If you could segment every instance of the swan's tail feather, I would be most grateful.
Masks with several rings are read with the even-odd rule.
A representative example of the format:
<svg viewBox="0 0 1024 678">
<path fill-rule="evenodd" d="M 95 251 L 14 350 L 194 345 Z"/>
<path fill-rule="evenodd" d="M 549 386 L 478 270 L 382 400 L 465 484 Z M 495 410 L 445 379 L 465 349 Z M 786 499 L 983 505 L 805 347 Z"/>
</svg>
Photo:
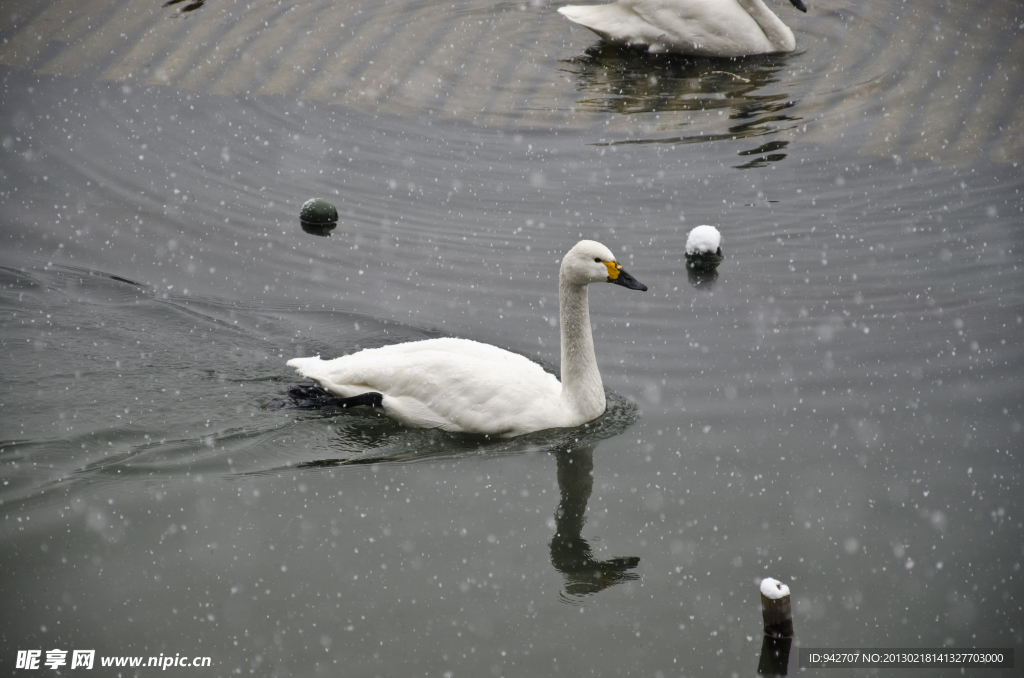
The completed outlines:
<svg viewBox="0 0 1024 678">
<path fill-rule="evenodd" d="M 308 371 L 323 362 L 318 355 L 317 357 L 293 358 L 287 361 L 286 365 L 292 367 L 305 376 L 309 376 Z"/>
<path fill-rule="evenodd" d="M 286 365 L 294 368 L 300 375 L 314 380 L 324 389 L 332 393 L 337 396 L 346 397 L 358 394 L 332 388 L 333 382 L 329 373 L 329 361 L 322 360 L 319 356 L 312 357 L 294 358 L 287 361 Z"/>
</svg>

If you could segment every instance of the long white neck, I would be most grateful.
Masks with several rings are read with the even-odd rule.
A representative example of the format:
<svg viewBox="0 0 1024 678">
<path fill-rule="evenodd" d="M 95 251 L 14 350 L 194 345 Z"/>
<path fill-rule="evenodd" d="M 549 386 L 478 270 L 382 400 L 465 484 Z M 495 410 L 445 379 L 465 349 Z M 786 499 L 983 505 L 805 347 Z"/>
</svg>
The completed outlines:
<svg viewBox="0 0 1024 678">
<path fill-rule="evenodd" d="M 748 14 L 760 27 L 775 50 L 781 52 L 790 52 L 795 50 L 796 44 L 794 35 L 789 27 L 785 24 L 764 4 L 763 0 L 738 0 L 739 3 Z"/>
<path fill-rule="evenodd" d="M 560 309 L 562 401 L 585 417 L 584 422 L 603 414 L 606 405 L 603 385 L 595 357 L 588 303 L 588 286 L 569 283 L 560 275 L 559 293 Z"/>
</svg>

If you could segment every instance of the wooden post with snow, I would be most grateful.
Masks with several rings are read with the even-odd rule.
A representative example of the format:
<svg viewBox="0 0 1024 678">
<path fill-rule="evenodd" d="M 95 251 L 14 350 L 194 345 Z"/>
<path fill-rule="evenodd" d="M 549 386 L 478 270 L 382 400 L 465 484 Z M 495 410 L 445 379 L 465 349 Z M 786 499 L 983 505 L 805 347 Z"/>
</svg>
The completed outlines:
<svg viewBox="0 0 1024 678">
<path fill-rule="evenodd" d="M 787 676 L 789 657 L 794 634 L 789 587 L 772 578 L 764 578 L 760 584 L 761 600 L 765 635 L 763 641 L 757 672 L 761 676 Z"/>
<path fill-rule="evenodd" d="M 760 585 L 764 630 L 766 635 L 776 637 L 790 637 L 794 635 L 789 587 L 772 578 L 764 578 Z"/>
</svg>

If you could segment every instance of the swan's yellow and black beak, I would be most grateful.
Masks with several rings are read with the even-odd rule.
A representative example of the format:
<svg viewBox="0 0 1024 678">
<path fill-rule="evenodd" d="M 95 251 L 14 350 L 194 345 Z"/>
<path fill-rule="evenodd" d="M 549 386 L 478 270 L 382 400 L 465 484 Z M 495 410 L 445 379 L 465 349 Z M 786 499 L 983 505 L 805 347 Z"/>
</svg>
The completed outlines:
<svg viewBox="0 0 1024 678">
<path fill-rule="evenodd" d="M 602 261 L 608 269 L 608 282 L 619 285 L 631 289 L 643 291 L 647 291 L 647 286 L 637 280 L 630 274 L 622 268 L 621 264 L 614 260 L 610 261 Z"/>
<path fill-rule="evenodd" d="M 806 13 L 807 9 L 802 0 L 791 0 L 791 2 L 796 8 L 802 12 Z"/>
</svg>

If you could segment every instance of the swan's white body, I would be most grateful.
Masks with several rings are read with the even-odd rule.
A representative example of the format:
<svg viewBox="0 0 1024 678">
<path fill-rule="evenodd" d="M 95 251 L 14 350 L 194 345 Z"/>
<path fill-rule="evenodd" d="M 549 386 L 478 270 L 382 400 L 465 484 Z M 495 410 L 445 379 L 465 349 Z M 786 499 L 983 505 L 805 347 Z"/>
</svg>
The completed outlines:
<svg viewBox="0 0 1024 678">
<path fill-rule="evenodd" d="M 611 43 L 645 48 L 652 53 L 671 52 L 697 56 L 730 57 L 793 51 L 797 45 L 793 33 L 761 0 L 621 0 L 610 4 L 591 6 L 563 6 L 558 11 L 571 20 L 593 31 Z M 800 0 L 791 0 L 797 8 L 806 11 Z"/>
<path fill-rule="evenodd" d="M 445 338 L 405 343 L 361 351 L 325 362 L 318 357 L 292 359 L 287 363 L 331 392 L 346 398 L 368 393 L 382 393 L 381 406 L 388 415 L 409 426 L 506 436 L 515 436 L 542 429 L 579 426 L 603 414 L 606 404 L 603 386 L 595 357 L 589 313 L 587 286 L 595 282 L 613 282 L 632 289 L 647 289 L 619 267 L 610 251 L 598 242 L 581 241 L 564 256 L 560 269 L 559 284 L 561 332 L 561 381 L 524 357 L 490 345 L 464 339 Z"/>
</svg>

